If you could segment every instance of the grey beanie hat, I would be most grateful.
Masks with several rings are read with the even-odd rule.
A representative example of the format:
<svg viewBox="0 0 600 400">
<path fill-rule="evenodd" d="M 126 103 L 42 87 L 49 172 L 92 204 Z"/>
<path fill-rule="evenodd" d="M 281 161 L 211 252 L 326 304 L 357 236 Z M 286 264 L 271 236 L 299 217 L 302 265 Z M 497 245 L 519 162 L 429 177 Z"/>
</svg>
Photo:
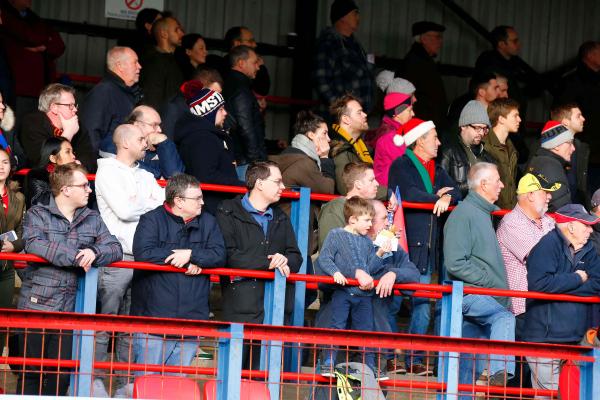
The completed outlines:
<svg viewBox="0 0 600 400">
<path fill-rule="evenodd" d="M 377 75 L 375 80 L 377 85 L 385 94 L 394 93 L 398 93 L 413 94 L 416 90 L 415 86 L 409 81 L 400 77 L 394 78 L 394 71 L 384 70 Z"/>
<path fill-rule="evenodd" d="M 470 100 L 464 107 L 461 112 L 458 123 L 459 127 L 465 126 L 473 124 L 484 124 L 491 128 L 491 123 L 486 109 L 480 101 L 474 100 Z"/>
</svg>

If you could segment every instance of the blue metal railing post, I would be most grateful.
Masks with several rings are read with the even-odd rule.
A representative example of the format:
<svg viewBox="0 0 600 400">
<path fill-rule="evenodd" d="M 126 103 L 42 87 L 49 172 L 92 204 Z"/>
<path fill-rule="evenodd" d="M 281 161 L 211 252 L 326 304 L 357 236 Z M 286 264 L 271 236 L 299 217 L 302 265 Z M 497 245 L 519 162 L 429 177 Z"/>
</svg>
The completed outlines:
<svg viewBox="0 0 600 400">
<path fill-rule="evenodd" d="M 309 224 L 310 220 L 310 196 L 311 192 L 310 188 L 303 187 L 294 190 L 300 192 L 300 199 L 292 202 L 291 213 L 291 220 L 297 240 L 297 243 L 303 258 L 299 273 L 306 274 L 308 262 L 310 255 L 308 251 L 310 228 Z M 293 326 L 304 326 L 305 305 L 306 291 L 306 282 L 296 282 L 295 287 L 295 298 L 292 319 Z M 285 370 L 293 372 L 298 372 L 302 356 L 302 348 L 295 343 L 286 354 L 284 358 L 285 366 Z"/>
<path fill-rule="evenodd" d="M 75 375 L 71 375 L 71 386 L 72 395 L 77 396 L 90 396 L 93 369 L 95 336 L 94 331 L 86 330 L 73 332 L 72 357 L 73 360 L 79 360 L 78 376 L 76 380 Z M 96 314 L 96 300 L 98 281 L 98 268 L 92 267 L 85 275 L 79 278 L 76 296 L 75 312 L 89 314 Z"/>
<path fill-rule="evenodd" d="M 582 362 L 580 368 L 580 399 L 600 399 L 600 348 L 590 348 L 590 354 L 595 358 L 594 362 Z"/>
<path fill-rule="evenodd" d="M 463 282 L 459 281 L 444 281 L 444 285 L 452 285 L 452 293 L 443 293 L 442 299 L 440 329 L 440 336 L 460 338 L 462 335 L 462 320 L 463 290 Z M 446 383 L 446 394 L 439 393 L 437 396 L 438 400 L 445 399 L 452 400 L 458 398 L 459 362 L 459 354 L 456 352 L 441 352 L 438 361 L 438 383 Z"/>
<path fill-rule="evenodd" d="M 264 324 L 283 326 L 285 305 L 286 278 L 276 269 L 274 281 L 267 281 L 265 285 L 265 297 L 264 301 L 265 315 Z M 280 378 L 281 374 L 281 365 L 282 341 L 263 341 L 261 346 L 260 365 L 261 370 L 268 369 L 268 377 L 269 389 L 271 393 L 271 400 L 278 400 Z"/>
<path fill-rule="evenodd" d="M 244 333 L 242 324 L 233 323 L 227 329 L 230 333 L 230 338 L 219 338 L 219 345 L 217 365 L 217 400 L 240 400 L 243 343 Z"/>
</svg>

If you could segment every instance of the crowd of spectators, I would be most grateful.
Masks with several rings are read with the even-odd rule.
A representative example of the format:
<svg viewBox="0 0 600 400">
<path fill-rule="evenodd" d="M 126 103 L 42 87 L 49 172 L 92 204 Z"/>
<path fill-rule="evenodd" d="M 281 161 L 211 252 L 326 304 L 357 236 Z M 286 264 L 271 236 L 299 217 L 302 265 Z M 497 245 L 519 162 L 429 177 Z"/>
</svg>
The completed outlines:
<svg viewBox="0 0 600 400">
<path fill-rule="evenodd" d="M 512 26 L 493 28 L 494 48 L 479 55 L 466 93 L 449 102 L 435 57 L 441 52 L 445 27 L 430 20 L 412 24 L 413 44 L 396 71 L 379 71 L 355 35 L 360 22 L 358 6 L 351 0 L 334 0 L 330 10 L 331 26 L 323 30 L 315 47 L 313 78 L 320 109 L 297 113 L 290 144 L 267 140 L 264 113 L 271 80 L 250 28 L 234 26 L 225 33 L 226 56 L 209 55 L 202 35 L 187 33 L 174 14 L 148 9 L 139 12 L 136 34 L 106 52 L 106 75 L 86 94 L 79 114 L 75 88 L 51 81 L 55 60 L 66 50 L 59 34 L 31 11 L 26 0 L 1 0 L 0 42 L 9 62 L 13 83 L 0 100 L 0 194 L 4 212 L 0 212 L 0 233 L 14 231 L 16 236 L 2 242 L 1 251 L 31 253 L 49 260 L 46 265 L 32 264 L 18 273 L 22 281 L 17 307 L 45 311 L 73 311 L 77 277 L 99 266 L 98 313 L 106 314 L 208 320 L 210 283 L 204 269 L 223 266 L 242 269 L 273 270 L 284 276 L 298 272 L 303 260 L 290 219 L 290 204 L 280 200 L 285 187 L 304 186 L 315 192 L 341 195 L 325 204 L 311 203 L 308 256 L 309 272 L 332 276 L 336 285 L 322 285 L 316 326 L 397 333 L 401 297 L 392 295 L 393 283 L 457 280 L 474 287 L 587 295 L 600 295 L 600 193 L 591 173 L 598 158 L 590 128 L 598 118 L 600 42 L 586 42 L 580 47 L 578 68 L 558 85 L 551 113 L 531 151 L 523 153 L 521 141 L 528 97 L 544 89 L 540 77 L 519 58 L 519 36 Z M 597 310 L 588 304 L 466 294 L 463 300 L 463 337 L 575 344 L 592 324 L 600 320 Z M 95 345 L 96 361 L 107 361 L 113 340 L 116 361 L 190 366 L 197 346 L 164 337 L 140 333 L 112 338 L 110 332 L 98 332 Z M 465 384 L 487 369 L 490 385 L 505 385 L 522 378 L 517 362 L 530 366 L 533 388 L 557 389 L 558 360 L 494 355 L 488 365 L 466 355 L 460 359 L 460 380 Z M 264 319 L 264 280 L 221 276 L 221 318 L 231 322 L 262 323 Z M 408 351 L 403 360 L 393 353 L 382 362 L 374 350 L 366 348 L 363 361 L 381 381 L 391 372 L 428 376 L 435 372 L 426 352 Z M 65 394 L 69 383 L 65 376 L 31 366 L 18 379 L 24 394 Z M 18 336 L 29 357 L 70 357 L 71 343 L 57 344 L 57 334 L 31 334 Z M 431 331 L 432 300 L 412 296 L 408 332 L 422 335 Z M 0 307 L 10 307 L 16 276 L 10 261 L 2 261 L 0 276 Z M 120 260 L 167 264 L 187 271 L 180 274 L 105 267 Z M 389 222 L 399 207 L 396 191 L 404 201 L 433 204 L 432 210 L 404 209 L 405 227 L 392 227 Z M 248 193 L 238 196 L 201 192 L 200 182 L 246 187 Z M 332 376 L 338 350 L 322 351 L 319 368 L 323 375 Z M 244 367 L 259 368 L 258 344 L 244 346 Z M 375 108 L 379 88 L 384 94 L 379 126 L 370 128 L 367 117 Z M 23 181 L 23 195 L 9 178 L 18 165 L 32 168 Z M 285 299 L 285 323 L 289 324 L 295 290 L 288 284 Z M 116 378 L 116 397 L 131 395 L 131 382 Z M 95 394 L 109 396 L 110 389 L 100 377 L 94 379 Z M 401 235 L 406 235 L 408 252 L 393 244 Z M 501 208 L 510 211 L 503 219 L 492 218 L 489 214 Z M 346 286 L 348 278 L 357 278 L 359 286 Z M 87 172 L 96 173 L 95 181 L 88 183 Z M 166 189 L 156 182 L 167 178 Z"/>
</svg>

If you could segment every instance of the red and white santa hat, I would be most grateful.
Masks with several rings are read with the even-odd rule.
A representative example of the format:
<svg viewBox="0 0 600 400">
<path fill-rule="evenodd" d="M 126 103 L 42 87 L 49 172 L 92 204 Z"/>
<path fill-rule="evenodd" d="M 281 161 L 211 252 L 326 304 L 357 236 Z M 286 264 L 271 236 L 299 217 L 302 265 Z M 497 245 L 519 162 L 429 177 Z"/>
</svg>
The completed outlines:
<svg viewBox="0 0 600 400">
<path fill-rule="evenodd" d="M 399 130 L 402 135 L 396 134 L 393 139 L 395 145 L 400 147 L 403 143 L 404 145 L 409 146 L 413 143 L 420 137 L 424 135 L 430 131 L 430 130 L 435 128 L 435 124 L 431 121 L 425 121 L 417 118 L 413 118 L 405 123 Z"/>
</svg>

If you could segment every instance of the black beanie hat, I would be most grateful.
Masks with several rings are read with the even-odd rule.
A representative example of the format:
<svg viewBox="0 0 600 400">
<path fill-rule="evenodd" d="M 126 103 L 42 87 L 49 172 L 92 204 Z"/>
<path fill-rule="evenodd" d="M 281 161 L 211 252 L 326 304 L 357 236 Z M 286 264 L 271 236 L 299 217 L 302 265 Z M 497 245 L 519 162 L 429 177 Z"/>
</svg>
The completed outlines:
<svg viewBox="0 0 600 400">
<path fill-rule="evenodd" d="M 358 6 L 356 4 L 353 0 L 335 0 L 332 4 L 330 10 L 330 18 L 332 25 L 340 19 L 349 13 L 354 10 L 358 10 Z"/>
</svg>

